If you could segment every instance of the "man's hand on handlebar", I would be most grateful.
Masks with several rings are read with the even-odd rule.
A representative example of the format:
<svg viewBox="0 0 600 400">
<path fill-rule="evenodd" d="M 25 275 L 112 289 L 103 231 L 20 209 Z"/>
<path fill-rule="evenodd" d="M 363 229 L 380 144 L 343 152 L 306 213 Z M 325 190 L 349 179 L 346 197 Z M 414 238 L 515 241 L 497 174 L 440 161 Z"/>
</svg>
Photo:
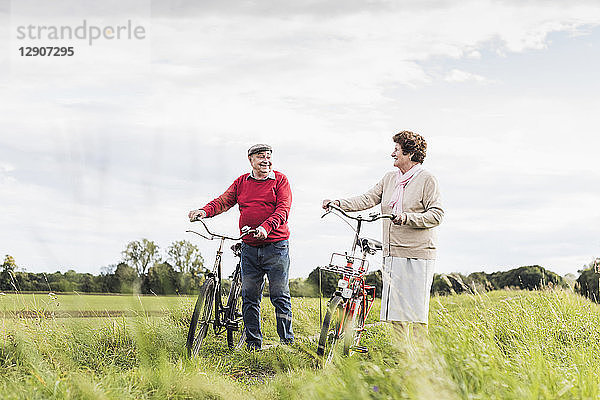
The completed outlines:
<svg viewBox="0 0 600 400">
<path fill-rule="evenodd" d="M 261 226 L 260 226 L 256 228 L 256 232 L 254 234 L 254 238 L 261 240 L 263 240 L 267 238 L 267 233 L 265 229 Z"/>
<path fill-rule="evenodd" d="M 205 211 L 201 209 L 196 209 L 198 210 L 193 210 L 189 212 L 188 216 L 190 220 L 191 223 L 200 219 L 206 218 L 207 215 Z"/>
<path fill-rule="evenodd" d="M 330 204 L 330 203 L 340 207 L 340 202 L 341 201 L 337 200 L 324 199 L 322 203 L 322 208 L 324 209 L 328 209 Z"/>
</svg>

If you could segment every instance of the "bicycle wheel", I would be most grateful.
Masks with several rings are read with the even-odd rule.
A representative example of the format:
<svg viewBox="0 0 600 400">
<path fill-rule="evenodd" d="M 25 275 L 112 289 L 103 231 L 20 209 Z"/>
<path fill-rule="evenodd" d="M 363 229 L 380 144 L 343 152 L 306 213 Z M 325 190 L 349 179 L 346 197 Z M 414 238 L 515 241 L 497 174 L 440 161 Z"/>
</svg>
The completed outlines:
<svg viewBox="0 0 600 400">
<path fill-rule="evenodd" d="M 345 325 L 343 355 L 349 355 L 351 350 L 359 345 L 363 326 L 364 328 L 364 311 L 362 299 L 352 299 L 353 310 L 352 315 L 348 320 Z"/>
<path fill-rule="evenodd" d="M 186 346 L 188 351 L 188 355 L 197 355 L 204 339 L 206 336 L 213 312 L 213 307 L 215 296 L 215 277 L 211 277 L 206 280 L 201 288 L 193 313 L 188 333 Z"/>
<path fill-rule="evenodd" d="M 225 321 L 227 332 L 227 337 L 228 347 L 231 349 L 238 349 L 242 347 L 246 339 L 241 309 L 242 305 L 241 290 L 241 280 L 238 269 L 234 275 L 234 277 L 228 298 L 227 305 L 226 321 Z"/>
<path fill-rule="evenodd" d="M 340 296 L 335 296 L 329 301 L 328 309 L 323 320 L 317 351 L 317 355 L 326 357 L 325 364 L 329 363 L 332 359 L 336 349 L 337 345 L 344 335 L 344 322 L 345 314 L 344 299 Z"/>
</svg>

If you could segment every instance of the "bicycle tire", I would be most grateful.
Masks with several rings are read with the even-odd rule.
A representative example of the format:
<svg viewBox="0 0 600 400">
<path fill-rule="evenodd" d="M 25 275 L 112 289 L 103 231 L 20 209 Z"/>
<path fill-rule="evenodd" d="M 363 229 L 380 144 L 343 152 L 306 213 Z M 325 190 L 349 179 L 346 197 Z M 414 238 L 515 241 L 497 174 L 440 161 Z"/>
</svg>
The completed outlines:
<svg viewBox="0 0 600 400">
<path fill-rule="evenodd" d="M 337 347 L 337 345 L 344 335 L 344 320 L 345 314 L 344 299 L 340 296 L 336 294 L 330 301 L 322 324 L 317 351 L 317 355 L 322 357 L 325 356 L 325 364 L 329 363 L 332 359 Z"/>
<path fill-rule="evenodd" d="M 215 297 L 215 278 L 210 276 L 204 283 L 201 288 L 192 316 L 188 333 L 186 345 L 188 356 L 196 356 L 198 353 L 207 333 L 213 311 L 213 305 Z"/>
<path fill-rule="evenodd" d="M 344 342 L 343 353 L 345 355 L 349 355 L 352 348 L 359 345 L 362 332 L 362 328 L 364 325 L 364 311 L 362 299 L 358 298 L 359 299 L 353 299 L 354 307 L 352 317 L 347 320 L 345 326 Z"/>
<path fill-rule="evenodd" d="M 242 347 L 246 338 L 242 315 L 241 309 L 242 305 L 241 292 L 241 280 L 240 271 L 236 269 L 227 301 L 227 312 L 226 316 L 227 332 L 227 341 L 229 349 L 234 350 Z"/>
</svg>

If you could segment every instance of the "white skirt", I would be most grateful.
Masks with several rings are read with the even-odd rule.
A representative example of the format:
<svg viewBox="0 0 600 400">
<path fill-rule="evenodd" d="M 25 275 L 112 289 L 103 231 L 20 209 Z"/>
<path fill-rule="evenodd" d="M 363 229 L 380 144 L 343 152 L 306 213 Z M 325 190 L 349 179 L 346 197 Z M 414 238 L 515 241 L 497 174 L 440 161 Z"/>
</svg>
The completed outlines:
<svg viewBox="0 0 600 400">
<path fill-rule="evenodd" d="M 411 258 L 391 257 L 384 257 L 384 264 L 382 273 L 383 287 L 380 318 L 381 321 L 395 321 L 428 323 L 430 292 L 433 279 L 435 260 L 428 260 Z"/>
</svg>

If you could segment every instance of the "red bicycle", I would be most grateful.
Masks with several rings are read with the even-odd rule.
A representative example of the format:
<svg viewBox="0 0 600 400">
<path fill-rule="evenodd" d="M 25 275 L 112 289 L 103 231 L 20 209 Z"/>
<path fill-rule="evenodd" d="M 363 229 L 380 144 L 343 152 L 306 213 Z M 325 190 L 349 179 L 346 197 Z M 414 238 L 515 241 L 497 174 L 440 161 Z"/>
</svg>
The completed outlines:
<svg viewBox="0 0 600 400">
<path fill-rule="evenodd" d="M 363 222 L 373 222 L 383 218 L 395 219 L 395 215 L 374 213 L 365 218 L 360 215 L 354 216 L 350 215 L 333 203 L 329 203 L 325 215 L 335 211 L 340 217 L 357 221 L 353 243 L 350 253 L 333 253 L 330 260 L 329 264 L 321 269 L 341 275 L 337 289 L 329 300 L 326 314 L 322 322 L 317 352 L 318 356 L 326 356 L 325 365 L 331 361 L 339 344 L 343 342 L 343 354 L 348 355 L 352 352 L 367 353 L 368 349 L 359 345 L 362 334 L 365 328 L 365 322 L 373 304 L 376 287 L 365 283 L 365 276 L 368 270 L 367 254 L 373 254 L 382 249 L 382 243 L 376 240 L 360 237 L 360 232 Z M 359 257 L 355 256 L 358 249 L 363 254 Z"/>
</svg>

